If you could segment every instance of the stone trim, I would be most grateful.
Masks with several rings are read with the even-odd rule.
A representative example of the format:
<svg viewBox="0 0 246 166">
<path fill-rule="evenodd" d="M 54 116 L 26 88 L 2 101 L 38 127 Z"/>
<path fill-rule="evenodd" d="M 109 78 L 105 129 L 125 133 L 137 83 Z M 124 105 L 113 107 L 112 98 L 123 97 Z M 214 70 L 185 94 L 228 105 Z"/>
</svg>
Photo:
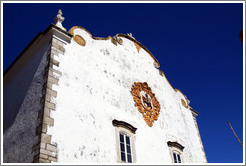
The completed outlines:
<svg viewBox="0 0 246 166">
<path fill-rule="evenodd" d="M 176 142 L 174 142 L 168 141 L 167 143 L 169 147 L 173 147 L 177 148 L 182 151 L 183 151 L 184 147 L 180 144 Z"/>
<path fill-rule="evenodd" d="M 136 128 L 129 124 L 123 121 L 119 121 L 114 119 L 112 122 L 113 126 L 118 127 L 122 127 L 127 129 L 133 133 L 135 134 L 135 133 L 137 129 L 138 128 Z"/>
<path fill-rule="evenodd" d="M 116 47 L 117 45 L 117 41 L 113 38 L 111 38 L 111 43 L 113 43 Z"/>
<path fill-rule="evenodd" d="M 135 45 L 138 52 L 138 54 L 141 48 L 141 46 L 134 42 Z"/>
<path fill-rule="evenodd" d="M 130 129 L 131 128 L 136 129 L 136 128 L 129 124 L 125 122 L 121 121 L 113 120 L 113 125 L 115 128 L 116 147 L 117 153 L 117 162 L 120 163 L 127 163 L 122 161 L 121 160 L 120 145 L 120 141 L 119 134 L 122 133 L 127 135 L 130 136 L 131 147 L 132 153 L 132 163 L 135 163 L 136 162 L 136 158 L 135 141 L 135 132 L 136 131 L 132 132 L 132 129 Z M 118 125 L 115 123 L 119 123 L 119 125 Z M 127 125 L 125 126 L 123 125 Z M 128 126 L 127 128 L 126 126 L 127 126 Z M 128 127 L 131 127 L 129 128 Z"/>
<path fill-rule="evenodd" d="M 118 34 L 116 35 L 119 39 L 119 37 L 123 37 L 128 39 L 135 43 L 140 47 L 144 49 L 153 59 L 155 62 L 155 67 L 158 68 L 160 67 L 160 64 L 159 63 L 152 53 L 144 46 L 139 42 L 133 38 L 128 35 L 122 34 Z M 74 34 L 74 30 L 77 29 L 81 29 L 85 31 L 89 34 L 92 39 L 97 40 L 108 40 L 112 38 L 111 36 L 106 37 L 108 38 L 98 37 L 93 37 L 91 33 L 87 30 L 84 28 L 80 26 L 76 26 L 72 27 L 69 31 L 73 36 Z"/>
<path fill-rule="evenodd" d="M 36 163 L 46 163 L 57 162 L 57 144 L 52 142 L 51 143 L 52 137 L 52 136 L 46 133 L 49 126 L 54 126 L 54 119 L 49 115 L 51 115 L 51 111 L 55 111 L 56 109 L 56 104 L 52 102 L 52 100 L 51 99 L 56 97 L 57 96 L 57 92 L 52 89 L 53 85 L 58 85 L 59 80 L 59 76 L 63 75 L 62 74 L 59 70 L 55 69 L 54 70 L 54 66 L 59 67 L 59 61 L 55 60 L 55 56 L 64 55 L 65 50 L 64 47 L 64 43 L 53 37 L 51 40 L 51 45 L 49 50 L 50 54 L 47 57 L 48 64 L 45 68 L 44 77 L 46 83 L 43 86 L 43 95 L 40 101 L 43 106 L 43 107 L 39 112 L 38 118 L 40 123 L 36 128 L 36 134 L 38 137 L 38 143 L 32 147 L 32 152 L 36 154 L 33 158 L 33 162 Z"/>
</svg>

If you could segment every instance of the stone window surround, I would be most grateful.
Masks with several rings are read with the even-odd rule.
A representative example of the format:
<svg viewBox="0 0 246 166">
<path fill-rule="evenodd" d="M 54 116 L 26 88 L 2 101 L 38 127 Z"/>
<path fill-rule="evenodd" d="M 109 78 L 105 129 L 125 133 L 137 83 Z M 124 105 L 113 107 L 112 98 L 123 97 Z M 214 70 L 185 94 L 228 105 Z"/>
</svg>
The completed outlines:
<svg viewBox="0 0 246 166">
<path fill-rule="evenodd" d="M 120 163 L 127 163 L 122 161 L 121 160 L 120 144 L 120 140 L 119 135 L 121 133 L 127 134 L 130 137 L 131 147 L 132 163 L 134 163 L 136 162 L 136 158 L 135 143 L 135 131 L 138 129 L 123 121 L 113 120 L 112 123 L 115 128 L 116 147 L 117 157 L 117 162 Z"/>
<path fill-rule="evenodd" d="M 171 158 L 173 163 L 175 163 L 174 160 L 173 153 L 175 152 L 179 154 L 181 159 L 181 163 L 184 163 L 183 156 L 183 151 L 184 147 L 180 144 L 176 142 L 174 142 L 168 141 L 167 144 L 169 146 Z"/>
</svg>

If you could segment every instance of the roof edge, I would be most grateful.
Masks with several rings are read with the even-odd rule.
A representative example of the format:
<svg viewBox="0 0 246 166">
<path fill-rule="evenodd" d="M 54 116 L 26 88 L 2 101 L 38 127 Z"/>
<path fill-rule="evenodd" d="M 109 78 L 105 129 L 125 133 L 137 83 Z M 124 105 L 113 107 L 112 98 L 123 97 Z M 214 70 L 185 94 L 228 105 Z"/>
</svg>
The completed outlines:
<svg viewBox="0 0 246 166">
<path fill-rule="evenodd" d="M 68 32 L 65 31 L 53 24 L 50 24 L 43 32 L 39 32 L 31 41 L 24 49 L 17 57 L 8 67 L 3 73 L 3 76 L 5 76 L 8 72 L 15 64 L 22 56 L 32 45 L 39 37 L 46 35 L 49 31 L 49 30 L 53 28 L 62 32 L 63 33 L 64 33 L 70 37 L 74 36 L 72 35 Z"/>
<path fill-rule="evenodd" d="M 43 32 L 39 32 L 32 40 L 24 49 L 17 57 L 16 59 L 15 57 L 15 59 L 8 67 L 4 72 L 3 75 L 4 77 L 7 73 L 14 65 L 22 56 L 31 46 L 39 37 L 44 35 L 44 33 Z"/>
<path fill-rule="evenodd" d="M 115 36 L 122 37 L 127 38 L 127 39 L 132 41 L 133 42 L 137 44 L 147 52 L 153 59 L 155 61 L 154 65 L 157 69 L 161 66 L 160 65 L 158 61 L 154 56 L 146 47 L 136 40 L 127 35 L 123 34 L 118 34 Z M 108 38 L 100 37 L 93 37 L 91 33 L 86 29 L 80 26 L 73 26 L 69 31 L 73 36 L 74 34 L 74 30 L 78 28 L 79 29 L 81 29 L 85 31 L 89 34 L 92 39 L 99 40 L 107 40 L 113 37 L 111 36 L 106 37 Z"/>
</svg>

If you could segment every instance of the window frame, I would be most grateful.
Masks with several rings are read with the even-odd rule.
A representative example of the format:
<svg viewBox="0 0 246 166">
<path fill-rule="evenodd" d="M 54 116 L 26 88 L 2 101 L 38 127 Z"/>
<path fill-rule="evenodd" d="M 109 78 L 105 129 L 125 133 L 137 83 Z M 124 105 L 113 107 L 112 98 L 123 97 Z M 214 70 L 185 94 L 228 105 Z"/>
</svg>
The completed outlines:
<svg viewBox="0 0 246 166">
<path fill-rule="evenodd" d="M 184 147 L 180 144 L 176 142 L 172 142 L 170 141 L 166 143 L 169 145 L 167 146 L 169 146 L 171 158 L 173 163 L 184 163 L 183 155 L 183 151 Z M 175 162 L 174 155 L 174 153 L 179 155 L 180 157 L 180 162 Z M 177 157 L 177 155 L 175 156 Z M 175 159 L 177 160 L 179 159 Z"/>
<path fill-rule="evenodd" d="M 131 136 L 127 133 L 120 131 L 119 134 L 120 137 L 122 135 L 123 137 L 123 141 L 122 143 L 121 138 L 119 139 L 120 141 L 119 146 L 120 144 L 119 150 L 120 148 L 120 158 L 121 162 L 132 163 L 133 160 L 131 159 L 133 159 L 132 155 L 133 157 L 132 152 L 132 145 Z M 122 152 L 124 153 L 124 155 L 125 161 L 122 160 Z M 129 161 L 128 155 L 132 156 L 131 157 L 130 160 L 132 161 Z M 122 145 L 123 143 L 123 147 L 124 151 L 122 151 L 121 144 Z M 128 147 L 130 147 L 130 154 L 128 151 Z M 129 145 L 127 139 L 127 137 L 129 140 Z"/>
<path fill-rule="evenodd" d="M 173 163 L 178 163 L 182 163 L 182 156 L 181 158 L 182 154 L 176 150 L 172 150 Z M 176 160 L 178 162 L 175 162 L 175 160 L 174 156 L 175 154 Z M 179 158 L 178 160 L 178 156 L 179 154 Z"/>
<path fill-rule="evenodd" d="M 123 141 L 125 141 L 124 148 L 125 146 L 125 157 L 126 161 L 122 161 L 121 159 L 120 134 L 125 135 L 124 138 L 125 139 L 127 135 L 128 136 L 130 140 L 131 158 L 132 162 L 130 163 L 135 163 L 136 161 L 135 143 L 135 134 L 136 128 L 135 128 L 129 124 L 125 122 L 121 121 L 114 120 L 113 123 L 113 125 L 115 128 L 116 144 L 117 160 L 118 163 L 129 163 L 127 157 L 126 140 Z"/>
</svg>

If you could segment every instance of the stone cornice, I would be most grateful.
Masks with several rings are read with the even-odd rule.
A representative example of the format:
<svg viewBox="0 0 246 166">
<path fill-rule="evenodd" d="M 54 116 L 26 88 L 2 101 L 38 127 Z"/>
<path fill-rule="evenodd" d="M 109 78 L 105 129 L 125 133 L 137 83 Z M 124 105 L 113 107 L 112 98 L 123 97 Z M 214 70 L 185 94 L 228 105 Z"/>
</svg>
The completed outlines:
<svg viewBox="0 0 246 166">
<path fill-rule="evenodd" d="M 183 151 L 184 147 L 180 144 L 176 142 L 174 142 L 168 141 L 167 143 L 169 147 L 175 147 L 181 150 L 182 151 Z"/>
<path fill-rule="evenodd" d="M 123 127 L 129 130 L 133 133 L 135 134 L 135 133 L 137 129 L 138 128 L 136 128 L 129 124 L 123 121 L 119 121 L 114 119 L 112 122 L 113 126 L 118 127 Z"/>
</svg>

